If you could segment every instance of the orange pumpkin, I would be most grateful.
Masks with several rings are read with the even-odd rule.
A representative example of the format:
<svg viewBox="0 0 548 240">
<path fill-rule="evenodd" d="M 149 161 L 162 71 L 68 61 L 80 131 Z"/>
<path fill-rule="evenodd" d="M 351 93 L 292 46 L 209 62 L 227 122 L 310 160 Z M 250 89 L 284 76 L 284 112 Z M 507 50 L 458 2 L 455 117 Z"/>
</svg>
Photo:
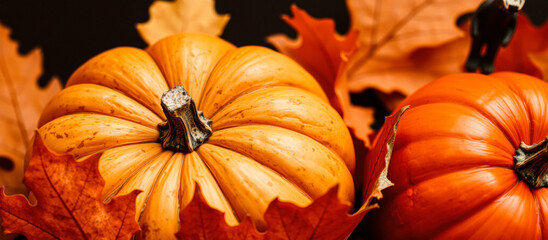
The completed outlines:
<svg viewBox="0 0 548 240">
<path fill-rule="evenodd" d="M 39 121 L 39 132 L 47 146 L 54 152 L 72 154 L 81 159 L 91 154 L 102 152 L 99 169 L 106 182 L 103 194 L 105 200 L 138 189 L 143 191 L 137 198 L 137 218 L 143 230 L 140 237 L 150 239 L 170 239 L 178 230 L 178 214 L 193 198 L 197 184 L 209 205 L 225 213 L 225 220 L 233 226 L 248 215 L 259 229 L 265 229 L 263 213 L 274 198 L 305 206 L 335 185 L 340 184 L 339 196 L 342 201 L 352 204 L 354 196 L 352 174 L 355 165 L 351 137 L 342 119 L 330 106 L 324 93 L 313 77 L 292 60 L 276 52 L 262 47 L 250 46 L 238 48 L 216 37 L 200 34 L 179 34 L 161 40 L 145 50 L 128 47 L 122 47 L 107 51 L 89 60 L 70 77 L 66 87 L 49 102 Z"/>
<path fill-rule="evenodd" d="M 545 139 L 548 135 L 548 83 L 524 74 L 506 72 L 493 74 L 488 76 L 474 73 L 449 75 L 430 83 L 407 98 L 401 106 L 410 105 L 411 107 L 400 120 L 387 177 L 395 184 L 383 192 L 384 197 L 380 202 L 380 208 L 366 218 L 372 225 L 371 233 L 380 233 L 382 238 L 393 239 L 548 239 L 548 143 Z"/>
</svg>

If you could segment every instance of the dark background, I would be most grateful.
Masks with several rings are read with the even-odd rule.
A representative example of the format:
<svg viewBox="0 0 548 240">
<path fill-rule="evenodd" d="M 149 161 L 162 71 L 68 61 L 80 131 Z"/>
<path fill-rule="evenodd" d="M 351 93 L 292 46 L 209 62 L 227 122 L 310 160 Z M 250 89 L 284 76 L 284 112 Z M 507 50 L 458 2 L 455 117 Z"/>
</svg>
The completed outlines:
<svg viewBox="0 0 548 240">
<path fill-rule="evenodd" d="M 145 22 L 149 19 L 148 9 L 152 0 L 43 0 L 0 0 L 0 22 L 12 29 L 12 38 L 20 43 L 19 52 L 25 54 L 36 47 L 40 47 L 44 55 L 44 71 L 39 81 L 40 85 L 44 85 L 54 76 L 58 76 L 63 84 L 75 69 L 85 61 L 98 53 L 117 46 L 133 46 L 141 48 L 147 47 L 135 29 L 135 24 L 139 22 Z M 260 45 L 271 47 L 265 40 L 267 36 L 276 33 L 285 33 L 290 36 L 296 36 L 295 31 L 279 18 L 283 14 L 290 14 L 290 4 L 295 4 L 315 17 L 326 17 L 335 19 L 337 31 L 342 34 L 346 33 L 349 27 L 349 15 L 344 0 L 262 0 L 216 0 L 216 9 L 218 13 L 227 13 L 232 16 L 221 37 L 239 46 L 246 45 Z M 548 0 L 526 0 L 525 10 L 535 16 L 536 23 L 540 24 L 548 13 Z"/>
</svg>

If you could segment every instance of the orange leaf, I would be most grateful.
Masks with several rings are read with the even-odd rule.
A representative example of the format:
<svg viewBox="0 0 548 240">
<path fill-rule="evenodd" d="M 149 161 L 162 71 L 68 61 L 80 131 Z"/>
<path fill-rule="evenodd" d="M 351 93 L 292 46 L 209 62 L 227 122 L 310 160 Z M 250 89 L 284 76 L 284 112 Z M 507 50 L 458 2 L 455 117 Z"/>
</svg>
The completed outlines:
<svg viewBox="0 0 548 240">
<path fill-rule="evenodd" d="M 335 81 L 341 65 L 343 61 L 341 54 L 348 52 L 355 48 L 356 42 L 357 32 L 353 31 L 346 37 L 341 37 L 336 33 L 333 19 L 316 19 L 310 16 L 304 11 L 300 9 L 296 6 L 292 5 L 291 10 L 294 16 L 293 18 L 283 14 L 282 18 L 298 32 L 299 36 L 297 40 L 289 39 L 286 35 L 280 34 L 268 36 L 267 41 L 274 45 L 279 51 L 295 60 L 316 78 L 326 93 L 333 106 L 340 112 L 341 107 L 337 101 L 335 91 Z"/>
<path fill-rule="evenodd" d="M 370 208 L 363 207 L 357 213 L 349 214 L 350 206 L 339 201 L 337 194 L 339 187 L 335 186 L 324 195 L 320 197 L 307 207 L 299 207 L 291 203 L 282 202 L 276 199 L 269 206 L 264 216 L 268 227 L 264 233 L 258 232 L 248 218 L 244 219 L 238 226 L 228 226 L 224 219 L 224 213 L 210 207 L 205 201 L 200 191 L 196 191 L 194 198 L 180 214 L 181 228 L 177 235 L 179 239 L 257 239 L 291 239 L 295 240 L 306 239 L 338 240 L 346 238 L 358 224 Z"/>
<path fill-rule="evenodd" d="M 546 55 L 543 56 L 542 52 L 548 50 L 548 41 L 545 40 L 548 38 L 548 24 L 546 24 L 542 27 L 536 27 L 532 25 L 530 21 L 525 15 L 519 14 L 516 29 L 513 38 L 508 46 L 504 48 L 501 48 L 495 62 L 495 71 L 513 71 L 527 74 L 543 79 L 548 80 L 548 74 L 543 74 L 546 70 L 546 65 L 542 60 L 546 61 Z"/>
<path fill-rule="evenodd" d="M 441 0 L 427 0 L 415 1 L 403 0 L 375 1 L 347 0 L 348 5 L 351 15 L 353 29 L 360 31 L 359 44 L 359 50 L 350 61 L 346 73 L 348 77 L 351 91 L 359 92 L 367 88 L 373 87 L 388 93 L 396 89 L 405 94 L 412 92 L 423 83 L 412 83 L 417 80 L 422 80 L 424 76 L 429 76 L 433 73 L 418 71 L 403 71 L 391 72 L 399 65 L 407 66 L 408 70 L 412 70 L 414 64 L 409 62 L 413 57 L 409 55 L 419 48 L 431 48 L 446 44 L 456 39 L 462 38 L 464 34 L 455 24 L 456 18 L 463 13 L 475 10 L 482 0 L 449 1 Z M 401 76 L 410 80 L 397 81 Z M 401 86 L 397 83 L 403 82 L 407 85 Z M 460 51 L 467 52 L 467 48 Z M 435 69 L 434 73 L 439 74 Z"/>
<path fill-rule="evenodd" d="M 359 81 L 354 81 L 349 83 L 349 88 L 353 91 L 361 91 L 365 88 L 373 88 L 385 93 L 390 93 L 397 92 L 408 95 L 429 82 L 447 74 L 463 72 L 470 44 L 470 39 L 469 34 L 467 34 L 470 24 L 468 23 L 462 25 L 463 37 L 452 40 L 436 47 L 431 47 L 419 48 L 405 56 L 374 58 L 370 59 L 367 64 L 360 68 L 367 72 L 360 76 L 354 76 L 354 79 L 364 77 Z M 400 103 L 390 104 L 393 106 Z M 388 109 L 393 111 L 393 108 Z"/>
<path fill-rule="evenodd" d="M 31 52 L 26 56 L 20 56 L 17 52 L 17 44 L 9 39 L 10 30 L 0 24 L 0 110 L 0 129 L 2 129 L 2 134 L 0 137 L 0 186 L 5 186 L 6 192 L 10 194 L 21 193 L 25 193 L 26 189 L 23 183 L 24 161 L 25 153 L 31 137 L 36 126 L 40 113 L 47 102 L 56 92 L 60 91 L 61 87 L 58 81 L 54 81 L 45 89 L 40 89 L 37 84 L 37 80 L 42 70 L 42 56 L 40 50 L 36 49 Z"/>
<path fill-rule="evenodd" d="M 368 154 L 365 161 L 366 164 L 364 172 L 364 189 L 363 193 L 364 204 L 369 204 L 370 200 L 374 197 L 378 199 L 382 197 L 381 191 L 386 188 L 393 185 L 391 181 L 387 177 L 387 172 L 392 151 L 396 136 L 397 129 L 400 118 L 409 107 L 410 106 L 404 106 L 390 116 L 386 118 L 384 124 L 385 126 L 380 133 L 378 133 L 374 141 L 374 148 L 371 149 Z M 382 142 L 382 144 L 375 144 L 375 142 Z"/>
<path fill-rule="evenodd" d="M 298 31 L 299 35 L 298 39 L 293 40 L 284 35 L 279 34 L 268 37 L 267 40 L 275 46 L 279 51 L 292 58 L 296 61 L 315 77 L 326 93 L 332 106 L 342 115 L 346 123 L 352 130 L 354 135 L 359 139 L 364 141 L 367 147 L 369 145 L 369 140 L 367 136 L 373 132 L 369 126 L 374 122 L 373 109 L 357 106 L 351 104 L 345 77 L 341 79 L 340 74 L 348 59 L 356 49 L 356 45 L 357 31 L 352 31 L 344 37 L 339 36 L 335 30 L 333 19 L 316 19 L 310 16 L 304 11 L 293 5 L 291 9 L 294 15 L 293 19 L 284 15 L 282 18 L 290 25 Z"/>
<path fill-rule="evenodd" d="M 32 151 L 32 158 L 24 178 L 24 182 L 34 194 L 37 200 L 36 206 L 31 206 L 26 198 L 22 195 L 6 196 L 1 187 L 0 202 L 0 215 L 3 220 L 2 225 L 7 232 L 20 233 L 31 239 L 129 239 L 140 229 L 135 219 L 135 200 L 140 191 L 134 191 L 130 194 L 114 198 L 108 204 L 104 204 L 101 197 L 104 182 L 98 170 L 98 162 L 101 154 L 94 155 L 79 163 L 70 155 L 57 155 L 51 152 L 45 147 L 41 138 L 36 136 Z"/>
<path fill-rule="evenodd" d="M 145 23 L 137 24 L 137 29 L 143 39 L 149 44 L 151 44 L 162 38 L 178 33 L 185 32 L 200 32 L 220 36 L 230 17 L 227 15 L 220 15 L 216 13 L 214 5 L 214 0 L 177 0 L 173 2 L 169 2 L 156 0 L 150 7 L 150 20 Z"/>
</svg>

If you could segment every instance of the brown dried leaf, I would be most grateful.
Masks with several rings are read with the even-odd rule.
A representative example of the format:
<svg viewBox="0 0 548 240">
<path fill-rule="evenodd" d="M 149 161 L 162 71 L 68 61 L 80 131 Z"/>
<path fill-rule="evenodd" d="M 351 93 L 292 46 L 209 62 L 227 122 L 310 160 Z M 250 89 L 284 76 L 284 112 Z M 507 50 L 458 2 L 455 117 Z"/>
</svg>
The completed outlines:
<svg viewBox="0 0 548 240">
<path fill-rule="evenodd" d="M 197 32 L 206 33 L 219 36 L 230 18 L 228 14 L 220 15 L 216 13 L 214 5 L 214 0 L 178 0 L 171 2 L 156 0 L 150 7 L 150 20 L 145 23 L 141 23 L 136 25 L 138 31 L 143 39 L 149 44 L 151 44 L 162 38 L 178 33 L 185 32 Z"/>
<path fill-rule="evenodd" d="M 440 74 L 446 70 L 438 69 L 437 64 L 421 64 L 435 69 L 424 71 L 399 71 L 392 73 L 396 66 L 403 66 L 410 70 L 415 67 L 413 61 L 422 54 L 415 51 L 420 48 L 431 48 L 445 45 L 465 35 L 455 24 L 457 17 L 466 12 L 474 11 L 482 0 L 449 1 L 439 0 L 423 0 L 419 1 L 403 0 L 375 1 L 347 0 L 352 19 L 352 28 L 360 31 L 359 44 L 359 50 L 350 61 L 346 73 L 348 77 L 351 91 L 360 92 L 367 88 L 375 88 L 388 93 L 396 89 L 406 94 L 415 90 L 418 86 L 422 86 L 422 82 L 415 83 L 415 81 L 424 81 L 424 76 L 429 77 L 433 74 Z M 408 80 L 396 81 L 403 77 Z M 405 81 L 405 86 L 398 85 Z M 467 48 L 460 51 L 467 52 Z"/>
<path fill-rule="evenodd" d="M 2 225 L 5 231 L 22 234 L 31 239 L 129 239 L 139 230 L 139 226 L 135 220 L 135 199 L 139 193 L 138 189 L 127 195 L 114 198 L 107 204 L 103 203 L 101 193 L 104 186 L 104 181 L 99 172 L 98 165 L 100 154 L 94 155 L 78 163 L 72 155 L 56 155 L 48 150 L 40 137 L 36 137 L 32 150 L 32 158 L 25 174 L 24 181 L 36 198 L 37 203 L 33 206 L 29 204 L 28 199 L 22 195 L 6 196 L 4 192 L 4 188 L 0 188 L 0 216 L 3 220 Z"/>
<path fill-rule="evenodd" d="M 45 89 L 40 89 L 37 84 L 37 80 L 42 70 L 42 57 L 40 49 L 35 49 L 26 56 L 20 56 L 17 52 L 17 44 L 9 39 L 10 32 L 7 28 L 0 24 L 0 110 L 0 129 L 2 129 L 2 135 L 0 138 L 0 186 L 4 185 L 7 194 L 26 193 L 26 188 L 23 184 L 24 161 L 25 153 L 41 112 L 48 100 L 62 88 L 58 81 L 51 81 L 50 85 Z"/>
<path fill-rule="evenodd" d="M 390 116 L 385 118 L 384 126 L 381 131 L 377 135 L 373 143 L 373 147 L 369 152 L 365 160 L 364 181 L 363 196 L 364 194 L 364 204 L 367 205 L 373 197 L 380 199 L 382 196 L 381 191 L 386 188 L 394 184 L 387 178 L 387 173 L 393 147 L 395 141 L 398 124 L 401 117 L 410 106 L 404 106 Z"/>
<path fill-rule="evenodd" d="M 405 56 L 378 58 L 372 58 L 361 69 L 367 72 L 360 81 L 354 81 L 349 83 L 349 89 L 352 91 L 361 91 L 367 88 L 374 88 L 386 94 L 398 92 L 406 96 L 433 80 L 445 75 L 464 71 L 464 66 L 467 56 L 470 43 L 470 38 L 467 32 L 469 25 L 468 23 L 462 26 L 463 37 L 452 40 L 436 47 L 419 48 Z M 395 106 L 399 104 L 399 103 L 392 103 L 391 106 Z M 394 110 L 390 107 L 389 110 Z"/>
</svg>

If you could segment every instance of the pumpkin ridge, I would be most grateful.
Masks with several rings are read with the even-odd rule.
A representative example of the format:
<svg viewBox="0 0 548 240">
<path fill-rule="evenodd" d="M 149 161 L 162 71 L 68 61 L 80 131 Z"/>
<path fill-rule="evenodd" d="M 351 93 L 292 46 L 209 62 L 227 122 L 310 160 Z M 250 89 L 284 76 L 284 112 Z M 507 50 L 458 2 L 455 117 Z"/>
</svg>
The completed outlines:
<svg viewBox="0 0 548 240">
<path fill-rule="evenodd" d="M 242 155 L 252 160 L 262 166 L 270 170 L 278 176 L 286 181 L 295 187 L 302 194 L 311 200 L 313 199 L 311 196 L 298 185 L 292 181 L 287 178 L 277 171 L 261 163 L 255 159 L 245 154 L 227 147 L 220 145 L 209 143 L 208 144 L 228 150 Z M 208 169 L 216 179 L 216 183 L 219 184 L 219 182 L 213 173 L 213 172 L 207 162 L 203 160 L 203 158 L 198 151 L 196 151 Z M 224 190 L 219 186 L 224 195 L 226 196 L 225 190 Z M 232 202 L 230 205 L 232 210 L 235 211 L 232 206 Z M 235 216 L 238 217 L 237 213 Z M 229 201 L 227 197 L 227 201 L 231 202 Z M 243 219 L 239 219 L 240 221 Z"/>
<path fill-rule="evenodd" d="M 229 137 L 222 137 L 219 141 L 214 133 L 208 143 L 217 146 L 225 148 L 247 157 L 277 173 L 306 193 L 309 196 L 313 198 L 318 197 L 325 193 L 331 186 L 324 188 L 322 192 L 316 192 L 322 187 L 311 187 L 309 182 L 304 181 L 298 182 L 294 180 L 307 179 L 300 176 L 299 172 L 292 172 L 284 168 L 283 164 L 278 166 L 274 164 L 270 165 L 268 160 L 258 160 L 257 157 L 267 154 L 263 152 L 274 147 L 263 148 L 257 147 L 262 150 L 253 149 L 246 152 L 247 147 L 242 147 L 243 142 L 249 142 L 250 145 L 261 146 L 272 140 L 262 140 L 254 137 L 252 141 L 245 141 L 242 137 L 236 137 L 231 139 L 241 139 L 231 141 Z M 299 137 L 305 141 L 309 141 L 313 145 L 311 153 L 315 152 L 324 152 L 328 155 L 331 154 L 330 160 L 337 162 L 336 166 L 340 167 L 339 171 L 331 169 L 331 167 L 323 169 L 325 171 L 332 170 L 328 174 L 339 180 L 344 180 L 344 174 L 351 175 L 345 161 L 333 150 L 312 138 L 304 134 L 277 126 L 262 124 L 245 124 L 233 127 L 222 130 L 223 135 L 234 135 L 239 136 L 241 135 L 231 133 L 231 130 L 236 132 L 248 129 L 247 132 L 253 132 L 247 127 L 258 127 L 259 131 L 281 130 L 286 135 L 290 133 L 294 134 L 293 138 L 298 139 Z M 334 183 L 340 185 L 339 190 L 340 195 L 348 191 L 348 184 L 343 182 L 338 181 Z M 276 147 L 271 153 L 282 151 L 285 147 Z M 325 180 L 319 180 L 315 183 L 333 184 L 333 182 L 329 183 Z M 307 172 L 311 171 L 317 174 L 309 168 L 303 167 Z M 352 202 L 354 199 L 344 199 Z M 275 135 L 280 134 L 279 132 L 274 132 Z M 254 136 L 254 133 L 248 136 Z M 322 170 L 315 171 L 322 172 Z M 235 148 L 240 148 L 239 150 Z M 353 186 L 353 178 L 352 183 Z"/>
<path fill-rule="evenodd" d="M 229 55 L 230 52 L 237 50 L 237 47 L 226 52 L 218 59 L 217 60 L 210 71 L 209 72 L 208 76 L 204 79 L 206 79 L 201 88 L 199 96 L 200 98 L 199 102 L 196 103 L 198 109 L 199 109 L 203 106 L 201 106 L 202 100 L 206 97 L 205 94 L 206 91 L 205 90 L 207 85 L 210 81 L 211 77 L 212 74 L 220 63 L 222 59 Z M 211 116 L 210 119 L 212 118 Z"/>
<path fill-rule="evenodd" d="M 160 151 L 160 152 L 152 156 L 146 160 L 134 171 L 117 186 L 105 197 L 104 198 L 104 202 L 108 202 L 109 201 L 114 197 L 115 197 L 128 181 L 140 171 L 154 159 L 162 153 L 162 151 Z"/>
<path fill-rule="evenodd" d="M 476 214 L 481 213 L 481 211 L 489 207 L 489 206 L 505 196 L 514 189 L 518 186 L 519 182 L 519 180 L 517 180 L 515 185 L 506 191 L 501 193 L 490 201 L 487 201 L 482 205 L 468 212 L 460 218 L 458 219 L 453 219 L 456 220 L 452 222 L 444 225 L 448 227 L 445 227 L 436 232 L 438 233 L 433 234 L 431 238 L 434 239 L 443 239 L 442 236 L 453 227 L 458 226 L 459 224 L 464 222 L 471 217 L 475 216 Z"/>
<path fill-rule="evenodd" d="M 482 115 L 485 119 L 486 120 L 492 123 L 498 129 L 502 132 L 508 141 L 514 146 L 513 141 L 514 143 L 513 139 L 508 133 L 505 129 L 488 111 L 483 111 L 481 107 L 481 106 L 474 104 L 476 103 L 466 101 L 466 99 L 451 99 L 451 102 L 438 100 L 434 102 L 423 103 L 419 104 L 414 103 L 413 108 L 415 108 L 419 106 L 427 105 L 439 103 L 456 104 L 474 109 L 475 110 Z"/>
<path fill-rule="evenodd" d="M 145 199 L 139 213 L 136 214 L 137 221 L 141 226 L 141 218 L 143 213 L 147 207 L 147 206 L 149 199 L 161 176 L 161 174 L 169 163 L 169 159 L 170 161 L 174 154 L 173 152 L 169 157 L 168 159 L 159 170 L 154 180 L 153 184 L 152 184 L 148 193 L 145 197 Z M 155 158 L 163 153 L 161 152 L 153 158 L 151 158 L 151 161 L 147 162 L 147 164 L 144 164 L 142 168 L 139 170 L 141 170 L 149 163 L 151 163 L 153 159 L 157 159 Z M 136 171 L 135 175 L 139 171 Z"/>
<path fill-rule="evenodd" d="M 481 201 L 477 201 L 477 205 L 472 208 L 469 208 L 464 211 L 457 211 L 462 214 L 457 217 L 453 216 L 452 218 L 445 218 L 446 221 L 439 223 L 426 230 L 423 230 L 422 234 L 429 234 L 427 235 L 405 235 L 407 239 L 433 239 L 447 231 L 449 231 L 452 227 L 461 222 L 476 214 L 478 210 L 484 209 L 494 203 L 502 197 L 508 194 L 508 192 L 515 188 L 519 182 L 516 177 L 516 181 L 508 188 L 499 188 L 500 192 L 496 195 L 489 195 L 489 198 L 486 198 Z M 479 173 L 488 169 L 507 171 L 507 175 L 513 173 L 513 171 L 506 168 L 496 167 L 479 167 L 462 171 L 459 173 Z M 406 187 L 406 191 L 412 191 L 413 193 L 408 201 L 412 203 L 411 205 L 415 206 L 416 198 L 418 198 L 417 194 L 422 194 L 420 193 L 416 193 L 419 186 L 426 183 L 424 181 L 423 182 Z M 390 188 L 385 197 L 393 199 L 397 199 L 401 196 L 409 194 L 403 191 L 397 194 L 393 195 Z M 460 172 L 452 172 L 437 177 L 428 179 L 428 180 L 435 181 L 445 176 L 455 175 Z M 406 228 L 417 227 L 415 224 L 411 226 L 407 226 Z M 392 208 L 395 206 L 384 206 Z M 401 239 L 401 236 L 394 238 Z M 425 196 L 420 196 L 420 198 L 425 198 Z M 412 231 L 416 234 L 418 232 Z M 396 224 L 402 224 L 401 222 Z"/>
</svg>

